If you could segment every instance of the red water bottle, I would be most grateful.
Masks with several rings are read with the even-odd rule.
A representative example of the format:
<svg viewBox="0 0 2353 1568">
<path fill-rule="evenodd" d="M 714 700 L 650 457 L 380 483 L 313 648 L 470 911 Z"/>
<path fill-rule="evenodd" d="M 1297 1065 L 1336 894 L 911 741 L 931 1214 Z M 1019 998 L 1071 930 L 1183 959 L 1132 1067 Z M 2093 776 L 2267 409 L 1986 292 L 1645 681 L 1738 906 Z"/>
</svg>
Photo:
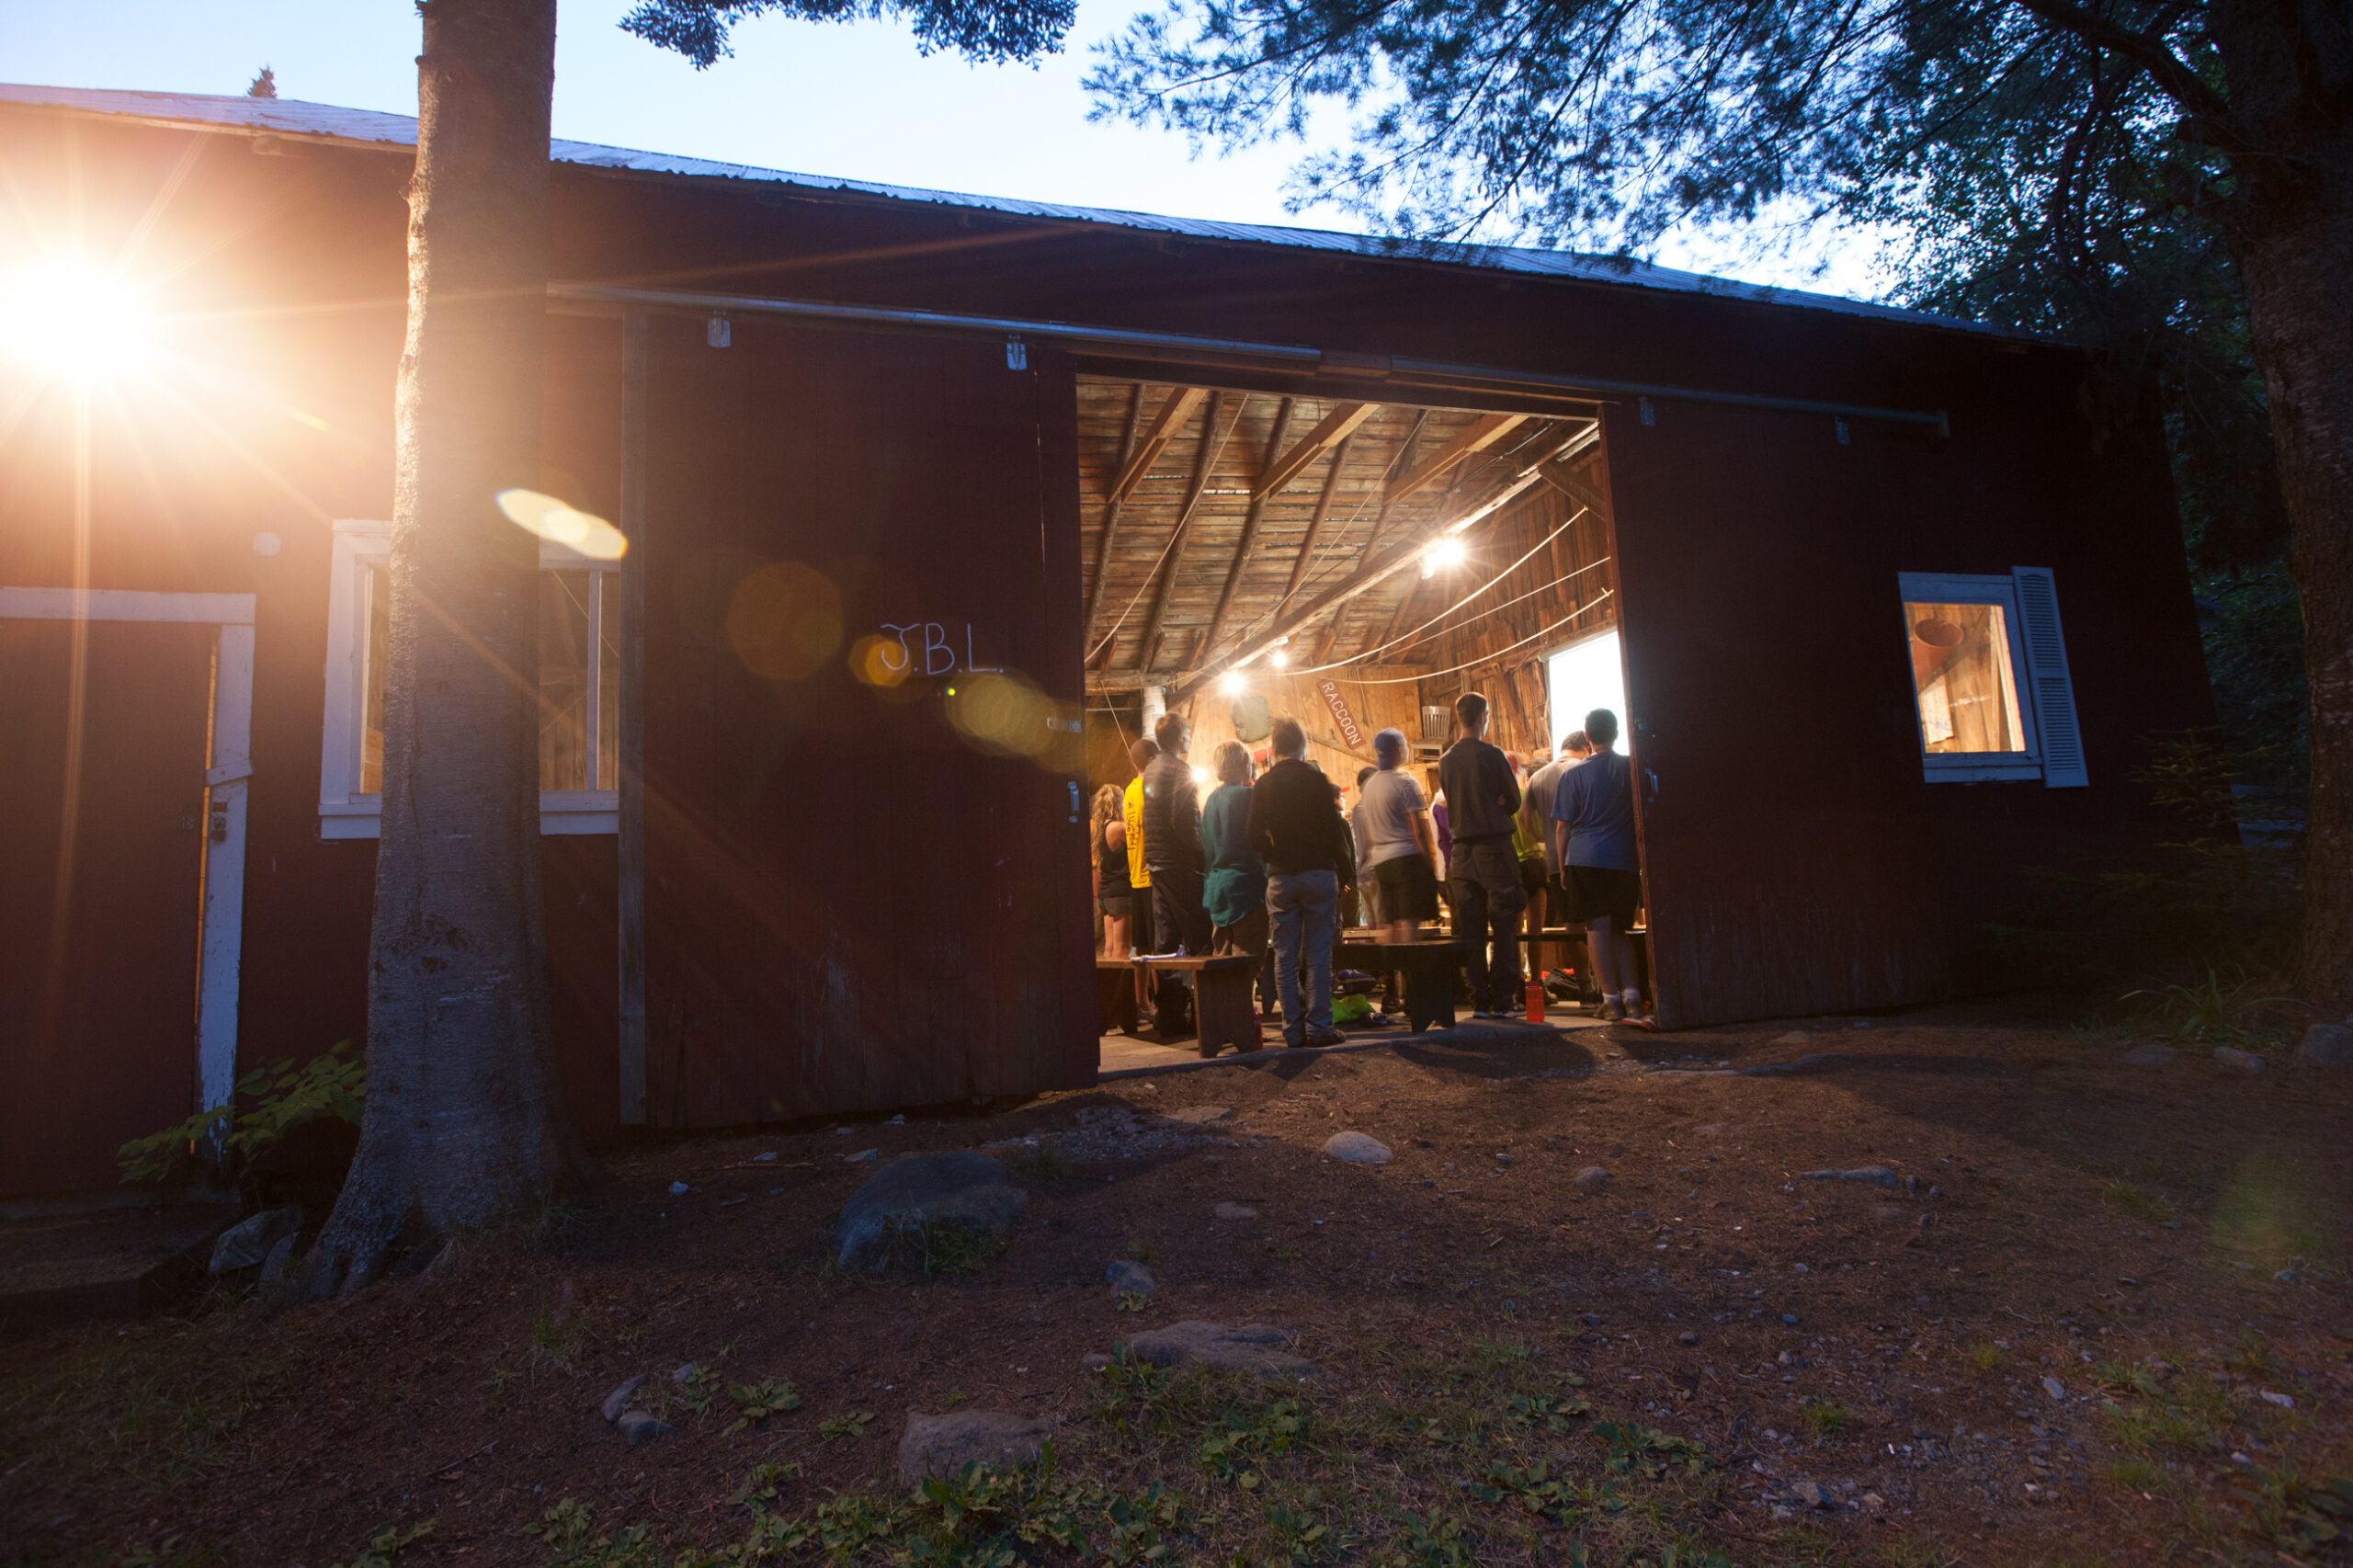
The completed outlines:
<svg viewBox="0 0 2353 1568">
<path fill-rule="evenodd" d="M 1534 977 L 1528 982 L 1526 994 L 1527 1022 L 1540 1024 L 1546 1021 L 1547 995 L 1540 977 Z"/>
</svg>

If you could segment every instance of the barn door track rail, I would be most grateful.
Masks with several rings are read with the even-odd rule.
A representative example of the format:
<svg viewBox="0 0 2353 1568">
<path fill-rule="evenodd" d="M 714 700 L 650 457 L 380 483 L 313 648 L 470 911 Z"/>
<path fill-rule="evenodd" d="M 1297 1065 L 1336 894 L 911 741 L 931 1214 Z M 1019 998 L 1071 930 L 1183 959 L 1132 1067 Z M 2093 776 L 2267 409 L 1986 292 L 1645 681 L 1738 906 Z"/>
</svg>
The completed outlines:
<svg viewBox="0 0 2353 1568">
<path fill-rule="evenodd" d="M 1115 349 L 1137 356 L 1212 367 L 1277 369 L 1494 392 L 1723 404 L 1925 428 L 1949 435 L 1945 410 L 1913 410 L 1775 397 L 1762 394 L 1548 373 L 1405 357 L 1385 357 L 1289 345 L 1049 321 L 762 296 L 731 295 L 577 282 L 555 282 L 547 288 L 551 308 L 565 313 L 596 314 L 650 312 L 722 318 L 763 315 L 924 332 L 995 335 L 1011 339 L 1059 341 L 1082 349 Z"/>
</svg>

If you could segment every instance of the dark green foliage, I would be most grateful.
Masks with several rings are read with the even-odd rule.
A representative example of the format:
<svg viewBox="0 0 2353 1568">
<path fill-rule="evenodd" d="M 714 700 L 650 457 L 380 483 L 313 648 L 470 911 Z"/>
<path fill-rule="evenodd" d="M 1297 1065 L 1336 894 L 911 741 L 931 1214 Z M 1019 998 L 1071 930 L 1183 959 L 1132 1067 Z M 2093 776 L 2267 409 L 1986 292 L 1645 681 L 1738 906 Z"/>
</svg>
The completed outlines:
<svg viewBox="0 0 2353 1568">
<path fill-rule="evenodd" d="M 277 1147 L 289 1131 L 325 1115 L 358 1127 L 366 1091 L 365 1064 L 346 1040 L 298 1068 L 290 1058 L 280 1059 L 239 1079 L 233 1104 L 200 1111 L 176 1125 L 122 1145 L 119 1152 L 126 1184 L 168 1183 L 186 1180 L 207 1154 L 207 1144 L 217 1144 L 233 1172 L 244 1173 Z"/>
<path fill-rule="evenodd" d="M 2185 1039 L 2232 1034 L 2263 983 L 2250 977 L 2279 972 L 2289 961 L 2299 907 L 2294 847 L 2240 843 L 2233 785 L 2237 765 L 2211 734 L 2190 734 L 2152 742 L 2149 762 L 2133 778 L 2177 824 L 2173 836 L 2122 861 L 2112 853 L 2088 851 L 2070 863 L 2030 870 L 2028 899 L 2015 920 L 1987 926 L 1990 951 L 2014 974 L 2033 981 L 2090 989 L 2136 987 L 2131 999 L 2177 1025 Z"/>
<path fill-rule="evenodd" d="M 912 22 L 919 50 L 926 54 L 946 48 L 983 62 L 1027 61 L 1057 51 L 1074 17 L 1074 0 L 643 0 L 621 20 L 621 28 L 656 45 L 683 54 L 701 69 L 732 53 L 728 36 L 735 22 L 767 13 L 816 21 L 847 21 L 883 17 L 901 17 Z"/>
</svg>

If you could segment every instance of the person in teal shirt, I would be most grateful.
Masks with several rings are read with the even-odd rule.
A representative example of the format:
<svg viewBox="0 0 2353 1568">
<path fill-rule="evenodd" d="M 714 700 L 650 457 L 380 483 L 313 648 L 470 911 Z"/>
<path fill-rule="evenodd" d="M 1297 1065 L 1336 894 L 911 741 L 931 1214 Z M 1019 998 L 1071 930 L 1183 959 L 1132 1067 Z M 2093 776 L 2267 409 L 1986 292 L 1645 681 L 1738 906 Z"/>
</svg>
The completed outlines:
<svg viewBox="0 0 2353 1568">
<path fill-rule="evenodd" d="M 1211 760 L 1218 786 L 1201 805 L 1199 828 L 1205 865 L 1204 900 L 1212 926 L 1211 956 L 1244 955 L 1261 960 L 1259 986 L 1262 1016 L 1274 1010 L 1275 987 L 1269 944 L 1269 915 L 1266 902 L 1267 873 L 1263 861 L 1248 842 L 1247 824 L 1251 799 L 1252 766 L 1248 751 L 1240 743 L 1230 741 L 1218 745 Z"/>
</svg>

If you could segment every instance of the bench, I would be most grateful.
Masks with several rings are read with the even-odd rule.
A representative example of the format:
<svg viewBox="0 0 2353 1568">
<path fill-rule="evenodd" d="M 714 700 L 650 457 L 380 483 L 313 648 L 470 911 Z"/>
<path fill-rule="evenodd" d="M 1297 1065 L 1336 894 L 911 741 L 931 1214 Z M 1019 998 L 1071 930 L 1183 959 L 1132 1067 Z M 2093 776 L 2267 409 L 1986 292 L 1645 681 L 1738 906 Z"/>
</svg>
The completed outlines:
<svg viewBox="0 0 2353 1568">
<path fill-rule="evenodd" d="M 1418 940 L 1409 943 L 1380 943 L 1349 937 L 1337 944 L 1335 956 L 1337 965 L 1380 975 L 1399 971 L 1404 978 L 1404 1007 L 1413 1033 L 1433 1027 L 1451 1028 L 1455 1021 L 1455 985 L 1473 945 L 1466 941 Z"/>
<path fill-rule="evenodd" d="M 1257 1050 L 1261 1042 L 1252 993 L 1261 960 L 1245 954 L 1214 957 L 1140 956 L 1131 959 L 1097 958 L 1098 1013 L 1102 1033 L 1116 1028 L 1132 1035 L 1139 1032 L 1138 988 L 1153 976 L 1181 972 L 1192 976 L 1197 1049 L 1203 1058 L 1214 1057 L 1229 1045 L 1240 1052 Z"/>
</svg>

